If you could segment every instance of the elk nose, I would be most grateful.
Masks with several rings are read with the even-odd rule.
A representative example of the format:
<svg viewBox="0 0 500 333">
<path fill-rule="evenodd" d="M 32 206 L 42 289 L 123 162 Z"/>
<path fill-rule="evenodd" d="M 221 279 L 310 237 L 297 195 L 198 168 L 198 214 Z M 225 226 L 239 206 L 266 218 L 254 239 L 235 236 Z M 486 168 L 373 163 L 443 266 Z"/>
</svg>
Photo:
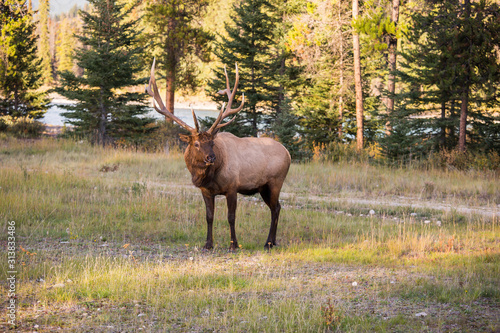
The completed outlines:
<svg viewBox="0 0 500 333">
<path fill-rule="evenodd" d="M 212 153 L 209 155 L 208 156 L 207 160 L 211 163 L 213 163 L 216 159 L 216 157 L 214 153 Z"/>
</svg>

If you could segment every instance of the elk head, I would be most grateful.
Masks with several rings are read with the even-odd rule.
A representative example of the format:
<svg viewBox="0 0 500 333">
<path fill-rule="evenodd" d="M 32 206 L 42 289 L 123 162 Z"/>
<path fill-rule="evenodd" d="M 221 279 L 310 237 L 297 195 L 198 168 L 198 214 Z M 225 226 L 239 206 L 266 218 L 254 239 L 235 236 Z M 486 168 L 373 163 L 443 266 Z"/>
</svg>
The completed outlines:
<svg viewBox="0 0 500 333">
<path fill-rule="evenodd" d="M 153 105 L 156 111 L 175 122 L 191 133 L 188 135 L 180 135 L 181 140 L 189 144 L 188 148 L 194 159 L 200 168 L 203 164 L 207 167 L 214 164 L 216 157 L 215 153 L 213 149 L 215 137 L 220 129 L 234 121 L 235 117 L 224 123 L 220 123 L 223 119 L 240 111 L 243 107 L 245 99 L 244 94 L 240 106 L 235 109 L 231 108 L 237 89 L 239 78 L 238 67 L 236 63 L 236 73 L 235 84 L 233 90 L 230 89 L 229 80 L 225 66 L 224 69 L 226 80 L 226 89 L 218 91 L 219 94 L 225 94 L 229 97 L 227 108 L 224 102 L 217 118 L 210 128 L 206 132 L 201 132 L 199 126 L 194 110 L 191 109 L 195 127 L 193 128 L 177 117 L 169 110 L 164 105 L 159 94 L 154 74 L 155 68 L 155 58 L 151 69 L 151 74 L 149 84 L 146 88 L 146 92 L 153 97 Z"/>
</svg>

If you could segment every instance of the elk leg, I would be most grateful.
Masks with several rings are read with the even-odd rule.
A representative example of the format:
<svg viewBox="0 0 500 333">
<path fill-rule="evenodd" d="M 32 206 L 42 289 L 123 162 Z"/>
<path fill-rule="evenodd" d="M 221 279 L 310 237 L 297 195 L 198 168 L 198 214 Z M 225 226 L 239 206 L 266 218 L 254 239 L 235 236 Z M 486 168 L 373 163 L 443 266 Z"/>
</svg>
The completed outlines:
<svg viewBox="0 0 500 333">
<path fill-rule="evenodd" d="M 206 208 L 207 231 L 207 238 L 206 243 L 204 247 L 205 249 L 209 250 L 213 248 L 213 236 L 212 231 L 213 227 L 214 209 L 214 202 L 215 197 L 213 196 L 207 195 L 203 195 L 203 198 L 205 202 Z"/>
<path fill-rule="evenodd" d="M 274 189 L 267 185 L 261 189 L 260 194 L 264 201 L 270 209 L 271 213 L 271 224 L 269 234 L 266 242 L 264 246 L 267 249 L 269 249 L 276 245 L 276 237 L 279 215 L 281 207 L 279 201 L 279 190 Z"/>
<path fill-rule="evenodd" d="M 233 193 L 229 193 L 226 195 L 228 211 L 228 220 L 230 227 L 231 239 L 230 250 L 234 250 L 238 248 L 238 244 L 235 232 L 235 222 L 237 203 L 237 193 L 235 192 Z"/>
</svg>

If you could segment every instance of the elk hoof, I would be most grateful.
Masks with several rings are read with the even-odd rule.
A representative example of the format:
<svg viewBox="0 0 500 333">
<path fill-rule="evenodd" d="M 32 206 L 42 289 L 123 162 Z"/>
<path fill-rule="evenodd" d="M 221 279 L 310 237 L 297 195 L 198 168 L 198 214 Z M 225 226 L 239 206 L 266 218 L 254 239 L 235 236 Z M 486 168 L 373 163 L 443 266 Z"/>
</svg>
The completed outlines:
<svg viewBox="0 0 500 333">
<path fill-rule="evenodd" d="M 233 252 L 237 250 L 238 248 L 238 244 L 233 242 L 231 242 L 229 249 L 229 251 Z"/>
<path fill-rule="evenodd" d="M 204 247 L 203 248 L 203 249 L 208 250 L 212 250 L 213 248 L 213 247 L 212 243 L 206 243 Z"/>
</svg>

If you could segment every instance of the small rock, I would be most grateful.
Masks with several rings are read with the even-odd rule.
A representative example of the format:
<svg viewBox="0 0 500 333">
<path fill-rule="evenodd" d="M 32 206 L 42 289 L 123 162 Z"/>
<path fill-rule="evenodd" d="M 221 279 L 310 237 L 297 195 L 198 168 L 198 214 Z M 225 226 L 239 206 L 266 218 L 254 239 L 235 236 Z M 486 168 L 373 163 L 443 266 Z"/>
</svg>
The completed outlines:
<svg viewBox="0 0 500 333">
<path fill-rule="evenodd" d="M 441 221 L 436 221 L 436 225 L 439 226 L 441 226 Z"/>
<path fill-rule="evenodd" d="M 140 313 L 139 315 L 138 313 L 138 317 L 141 317 L 146 315 L 144 313 Z"/>
<path fill-rule="evenodd" d="M 393 280 L 390 281 L 391 284 L 395 284 L 395 281 Z"/>
<path fill-rule="evenodd" d="M 364 215 L 365 214 L 360 214 L 360 217 L 363 217 Z"/>
<path fill-rule="evenodd" d="M 428 224 L 432 221 L 428 220 L 425 220 L 424 223 L 426 224 Z"/>
<path fill-rule="evenodd" d="M 356 281 L 354 281 L 353 283 L 352 281 L 352 286 L 356 287 L 358 285 Z"/>
<path fill-rule="evenodd" d="M 56 284 L 55 284 L 51 287 L 56 288 L 61 288 L 65 286 L 63 283 L 58 283 Z"/>
<path fill-rule="evenodd" d="M 413 217 L 418 215 L 416 214 L 418 213 L 411 213 L 410 216 L 414 216 Z"/>
<path fill-rule="evenodd" d="M 34 327 L 35 329 L 39 328 L 39 325 L 35 324 Z"/>
<path fill-rule="evenodd" d="M 375 215 L 375 211 L 373 209 L 369 211 L 370 216 L 371 215 Z"/>
<path fill-rule="evenodd" d="M 81 315 L 85 317 L 88 316 L 88 313 L 85 312 Z"/>
<path fill-rule="evenodd" d="M 427 316 L 427 313 L 425 312 L 421 312 L 414 315 L 417 317 L 423 317 Z"/>
<path fill-rule="evenodd" d="M 189 260 L 192 261 L 195 259 L 193 257 L 189 257 Z"/>
<path fill-rule="evenodd" d="M 349 217 L 353 215 L 350 213 L 348 213 L 347 216 L 349 216 Z"/>
</svg>

